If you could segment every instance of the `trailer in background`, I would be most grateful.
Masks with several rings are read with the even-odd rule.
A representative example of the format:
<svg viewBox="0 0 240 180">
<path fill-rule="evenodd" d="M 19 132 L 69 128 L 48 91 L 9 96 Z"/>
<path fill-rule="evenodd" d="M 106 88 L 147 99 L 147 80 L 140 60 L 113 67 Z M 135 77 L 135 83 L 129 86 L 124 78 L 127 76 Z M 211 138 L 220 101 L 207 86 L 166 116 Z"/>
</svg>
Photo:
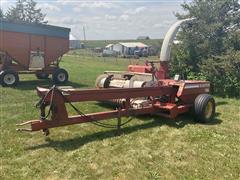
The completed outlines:
<svg viewBox="0 0 240 180">
<path fill-rule="evenodd" d="M 54 83 L 65 83 L 68 79 L 68 74 L 66 70 L 60 68 L 59 65 L 62 56 L 69 51 L 69 37 L 70 29 L 66 28 L 48 25 L 39 24 L 19 23 L 4 21 L 1 20 L 0 25 L 0 81 L 3 86 L 14 86 L 19 82 L 19 78 L 18 74 L 35 74 L 38 79 L 43 79 L 48 78 L 51 74 Z"/>
</svg>

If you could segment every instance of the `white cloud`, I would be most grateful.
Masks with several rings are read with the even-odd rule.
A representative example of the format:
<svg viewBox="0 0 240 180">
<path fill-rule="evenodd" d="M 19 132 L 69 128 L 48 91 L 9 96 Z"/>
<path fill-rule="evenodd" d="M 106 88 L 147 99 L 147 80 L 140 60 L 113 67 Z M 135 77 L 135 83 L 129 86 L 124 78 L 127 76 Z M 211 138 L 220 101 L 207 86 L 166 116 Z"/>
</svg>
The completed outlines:
<svg viewBox="0 0 240 180">
<path fill-rule="evenodd" d="M 97 2 L 89 3 L 88 3 L 86 7 L 93 8 L 104 8 L 108 9 L 112 7 L 112 4 L 108 2 L 98 1 Z"/>
<path fill-rule="evenodd" d="M 77 6 L 78 7 L 74 7 L 73 10 L 75 12 L 82 12 L 82 8 L 81 8 Z"/>
<path fill-rule="evenodd" d="M 74 3 L 76 3 L 76 0 L 57 0 L 56 2 L 62 5 L 66 5 Z"/>
<path fill-rule="evenodd" d="M 54 17 L 48 17 L 46 18 L 49 22 L 49 24 L 53 24 L 56 25 L 58 24 L 63 26 L 67 26 L 72 25 L 72 26 L 80 24 L 82 24 L 85 22 L 79 19 L 80 18 L 68 17 L 60 17 L 62 18 Z"/>
<path fill-rule="evenodd" d="M 146 9 L 145 7 L 139 7 L 135 9 L 135 12 L 138 13 L 144 12 Z"/>
<path fill-rule="evenodd" d="M 113 20 L 117 19 L 117 17 L 113 15 L 106 14 L 105 17 L 106 20 Z"/>
<path fill-rule="evenodd" d="M 121 15 L 119 19 L 122 20 L 126 21 L 127 20 L 129 19 L 129 15 L 125 14 L 122 14 L 124 15 Z"/>
<path fill-rule="evenodd" d="M 127 3 L 119 0 L 115 1 L 106 0 L 106 1 L 95 1 L 73 0 L 75 1 L 67 0 L 58 0 L 58 4 L 52 4 L 60 7 L 62 13 L 51 13 L 46 17 L 50 24 L 52 24 L 71 28 L 71 32 L 79 39 L 83 39 L 83 26 L 85 26 L 87 39 L 134 39 L 140 35 L 147 35 L 153 38 L 162 38 L 172 23 L 176 22 L 176 18 L 172 12 L 181 12 L 180 1 L 174 3 L 174 1 L 165 1 L 165 3 L 153 2 L 152 1 L 141 3 L 142 2 Z M 59 4 L 60 2 L 65 5 Z"/>
<path fill-rule="evenodd" d="M 119 28 L 117 27 L 112 26 L 111 29 L 113 30 L 117 30 Z"/>
<path fill-rule="evenodd" d="M 98 20 L 103 19 L 99 16 L 95 16 L 94 18 L 93 16 L 93 20 Z"/>
<path fill-rule="evenodd" d="M 154 28 L 161 28 L 165 26 L 162 24 L 156 23 L 158 24 L 154 24 L 153 27 Z"/>
<path fill-rule="evenodd" d="M 115 5 L 109 2 L 97 1 L 93 1 L 95 2 L 80 2 L 76 3 L 74 9 L 73 7 L 74 12 L 82 12 L 84 10 L 89 9 L 93 10 L 94 9 L 109 9 L 114 7 Z"/>
<path fill-rule="evenodd" d="M 40 8 L 44 11 L 51 11 L 60 12 L 61 10 L 59 7 L 48 3 L 39 3 L 38 6 L 38 8 Z"/>
<path fill-rule="evenodd" d="M 85 8 L 111 8 L 113 5 L 114 4 L 110 1 L 100 0 L 88 0 L 90 1 L 84 0 L 58 0 L 55 2 L 63 6 L 69 5 Z"/>
<path fill-rule="evenodd" d="M 14 1 L 4 0 L 0 0 L 0 4 L 1 10 L 2 8 L 5 12 L 10 6 L 14 5 Z"/>
<path fill-rule="evenodd" d="M 139 14 L 145 11 L 146 9 L 146 7 L 140 6 L 142 7 L 138 7 L 134 9 L 129 9 L 125 11 L 125 14 L 129 14 L 134 15 Z"/>
</svg>

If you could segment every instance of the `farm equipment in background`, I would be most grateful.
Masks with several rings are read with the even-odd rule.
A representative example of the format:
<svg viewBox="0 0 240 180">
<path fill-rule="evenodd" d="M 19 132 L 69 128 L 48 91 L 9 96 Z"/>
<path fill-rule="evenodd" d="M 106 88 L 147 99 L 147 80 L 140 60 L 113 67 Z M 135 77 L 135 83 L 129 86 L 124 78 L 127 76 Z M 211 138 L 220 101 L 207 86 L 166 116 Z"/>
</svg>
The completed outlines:
<svg viewBox="0 0 240 180">
<path fill-rule="evenodd" d="M 172 42 L 173 38 L 181 24 L 192 20 L 182 20 L 172 26 L 165 37 L 162 49 L 160 63 L 160 68 L 158 71 L 154 66 L 154 62 L 150 62 L 150 65 L 140 66 L 129 66 L 129 72 L 108 72 L 98 77 L 96 81 L 97 89 L 93 89 L 79 90 L 67 87 L 63 88 L 54 86 L 50 89 L 38 87 L 37 92 L 40 97 L 38 105 L 40 112 L 40 119 L 30 121 L 17 125 L 20 126 L 30 126 L 30 128 L 20 128 L 19 131 L 37 131 L 42 130 L 46 136 L 49 134 L 49 128 L 71 125 L 87 122 L 91 122 L 97 125 L 105 127 L 117 128 L 118 129 L 130 121 L 121 122 L 121 117 L 135 116 L 145 114 L 155 114 L 169 118 L 174 119 L 180 114 L 188 112 L 193 109 L 195 113 L 195 117 L 198 122 L 207 123 L 214 117 L 215 111 L 215 102 L 212 96 L 208 94 L 211 84 L 207 81 L 181 80 L 176 77 L 175 79 L 167 79 L 168 75 L 168 62 L 170 54 L 170 42 Z M 112 101 L 117 102 L 121 105 L 115 110 L 85 114 L 72 103 L 84 101 Z M 79 114 L 74 116 L 69 116 L 65 105 L 68 104 Z M 117 118 L 117 125 L 107 124 L 99 121 L 112 118 Z"/>
<path fill-rule="evenodd" d="M 51 73 L 54 83 L 65 83 L 68 79 L 68 74 L 66 70 L 60 68 L 59 65 L 61 58 L 69 49 L 69 37 L 70 29 L 66 28 L 40 24 L 19 23 L 15 23 L 1 20 L 0 33 L 0 83 L 4 86 L 13 86 L 17 84 L 19 80 L 18 74 L 35 74 L 38 79 L 46 79 Z"/>
</svg>

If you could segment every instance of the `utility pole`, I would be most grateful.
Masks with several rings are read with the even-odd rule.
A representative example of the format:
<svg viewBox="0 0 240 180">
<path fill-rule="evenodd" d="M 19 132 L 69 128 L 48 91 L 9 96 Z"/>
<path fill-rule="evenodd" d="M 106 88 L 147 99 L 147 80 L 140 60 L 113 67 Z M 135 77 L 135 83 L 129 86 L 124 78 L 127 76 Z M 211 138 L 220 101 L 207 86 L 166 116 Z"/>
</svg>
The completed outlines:
<svg viewBox="0 0 240 180">
<path fill-rule="evenodd" d="M 85 30 L 85 26 L 83 26 L 83 29 L 84 41 L 86 41 L 86 35 Z"/>
</svg>

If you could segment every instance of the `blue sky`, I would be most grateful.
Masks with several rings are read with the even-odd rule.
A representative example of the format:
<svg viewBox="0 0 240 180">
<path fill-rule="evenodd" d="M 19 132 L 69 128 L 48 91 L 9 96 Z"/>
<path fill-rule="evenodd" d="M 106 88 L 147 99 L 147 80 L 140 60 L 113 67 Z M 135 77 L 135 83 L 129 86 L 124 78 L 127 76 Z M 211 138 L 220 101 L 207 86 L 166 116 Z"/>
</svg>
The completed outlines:
<svg viewBox="0 0 240 180">
<path fill-rule="evenodd" d="M 143 35 L 143 36 L 147 35 L 151 38 L 162 38 L 171 24 L 175 22 L 176 20 L 174 13 L 183 11 L 180 5 L 185 1 L 183 0 L 139 0 L 135 1 L 127 0 L 97 0 L 93 1 L 69 0 L 53 0 L 49 1 L 41 0 L 37 0 L 38 6 L 42 8 L 43 12 L 47 14 L 46 18 L 50 24 L 67 27 L 70 27 L 72 35 L 79 39 L 83 39 L 83 26 L 85 26 L 87 39 L 136 39 L 137 36 Z M 4 11 L 16 1 L 14 0 L 1 0 L 1 6 Z"/>
</svg>

